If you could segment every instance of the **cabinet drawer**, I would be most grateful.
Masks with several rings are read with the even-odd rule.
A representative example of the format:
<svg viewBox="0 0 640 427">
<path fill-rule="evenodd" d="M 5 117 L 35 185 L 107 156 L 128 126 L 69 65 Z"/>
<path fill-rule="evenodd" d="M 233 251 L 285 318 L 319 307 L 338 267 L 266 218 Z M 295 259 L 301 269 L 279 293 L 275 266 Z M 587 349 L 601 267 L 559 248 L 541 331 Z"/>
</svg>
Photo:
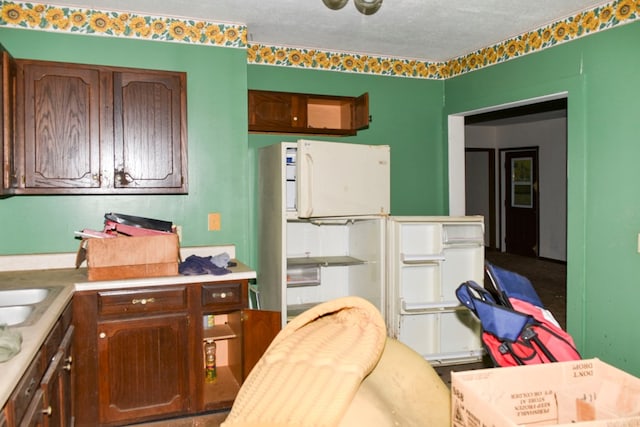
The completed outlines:
<svg viewBox="0 0 640 427">
<path fill-rule="evenodd" d="M 202 287 L 202 306 L 223 306 L 227 307 L 236 305 L 241 306 L 243 301 L 242 294 L 242 285 L 241 281 L 236 283 L 228 283 L 204 285 Z"/>
<path fill-rule="evenodd" d="M 142 313 L 161 312 L 186 310 L 187 306 L 187 296 L 186 287 L 180 286 L 181 287 L 135 289 L 108 291 L 102 291 L 98 292 L 98 310 L 100 315 Z"/>
<path fill-rule="evenodd" d="M 14 391 L 10 399 L 13 407 L 13 419 L 16 420 L 16 423 L 24 417 L 26 411 L 39 388 L 41 379 L 44 373 L 45 368 L 43 361 L 42 353 L 39 351 L 31 364 L 21 379 Z"/>
</svg>

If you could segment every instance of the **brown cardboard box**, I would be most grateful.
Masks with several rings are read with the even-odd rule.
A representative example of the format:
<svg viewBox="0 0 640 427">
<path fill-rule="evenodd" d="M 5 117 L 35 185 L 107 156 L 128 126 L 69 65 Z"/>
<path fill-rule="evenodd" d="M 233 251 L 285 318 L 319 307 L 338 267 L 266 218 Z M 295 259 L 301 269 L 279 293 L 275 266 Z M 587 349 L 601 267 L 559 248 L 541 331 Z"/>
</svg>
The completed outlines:
<svg viewBox="0 0 640 427">
<path fill-rule="evenodd" d="M 598 359 L 585 360 L 534 365 L 452 372 L 452 427 L 478 427 L 482 426 L 501 427 L 532 426 L 578 426 L 640 427 L 640 379 L 603 362 Z"/>
<path fill-rule="evenodd" d="M 88 280 L 92 281 L 167 276 L 178 275 L 179 249 L 179 243 L 177 234 L 168 233 L 164 235 L 131 237 L 101 238 L 90 238 L 83 241 L 80 251 L 85 250 L 88 269 Z"/>
</svg>

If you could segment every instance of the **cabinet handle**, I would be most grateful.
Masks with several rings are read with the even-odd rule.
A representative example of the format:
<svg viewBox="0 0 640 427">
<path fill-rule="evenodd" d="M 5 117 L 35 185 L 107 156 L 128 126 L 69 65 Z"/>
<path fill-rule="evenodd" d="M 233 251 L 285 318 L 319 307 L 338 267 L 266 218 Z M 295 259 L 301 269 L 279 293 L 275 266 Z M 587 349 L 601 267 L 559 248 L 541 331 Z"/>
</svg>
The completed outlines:
<svg viewBox="0 0 640 427">
<path fill-rule="evenodd" d="M 106 333 L 102 332 L 99 334 L 99 338 L 103 339 L 106 338 Z"/>
<path fill-rule="evenodd" d="M 36 379 L 32 377 L 27 388 L 24 393 L 24 396 L 28 398 L 30 397 L 34 387 L 36 383 Z"/>
<path fill-rule="evenodd" d="M 233 297 L 233 292 L 229 291 L 230 292 L 215 292 L 211 294 L 212 298 L 216 299 L 221 298 L 219 299 L 224 299 L 228 297 L 230 298 Z"/>
<path fill-rule="evenodd" d="M 298 121 L 298 117 L 296 116 L 294 116 L 293 119 L 293 121 Z"/>
<path fill-rule="evenodd" d="M 47 408 L 42 410 L 42 412 L 44 415 L 51 416 L 52 414 L 52 408 L 53 407 L 49 406 Z"/>
<path fill-rule="evenodd" d="M 151 303 L 155 302 L 155 298 L 143 298 L 141 299 L 134 299 L 131 301 L 133 305 L 140 304 L 142 305 L 146 305 L 147 303 Z"/>
<path fill-rule="evenodd" d="M 115 173 L 115 179 L 119 184 L 123 185 L 127 185 L 133 182 L 133 180 L 132 179 L 128 179 L 129 175 L 123 170 L 116 170 Z"/>
<path fill-rule="evenodd" d="M 66 362 L 64 366 L 63 365 L 63 369 L 69 372 L 71 371 L 72 363 L 72 356 L 69 356 L 66 360 Z"/>
</svg>

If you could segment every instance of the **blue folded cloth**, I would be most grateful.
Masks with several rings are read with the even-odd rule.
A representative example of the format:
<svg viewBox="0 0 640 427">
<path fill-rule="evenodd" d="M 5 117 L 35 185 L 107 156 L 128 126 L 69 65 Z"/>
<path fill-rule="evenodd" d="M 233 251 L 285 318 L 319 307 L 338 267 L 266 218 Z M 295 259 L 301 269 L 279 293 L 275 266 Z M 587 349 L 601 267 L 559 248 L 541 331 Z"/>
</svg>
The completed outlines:
<svg viewBox="0 0 640 427">
<path fill-rule="evenodd" d="M 201 275 L 205 274 L 222 275 L 227 274 L 232 272 L 227 267 L 229 264 L 229 256 L 224 253 L 214 257 L 212 256 L 202 257 L 195 255 L 191 255 L 179 264 L 179 273 L 183 275 Z"/>
</svg>

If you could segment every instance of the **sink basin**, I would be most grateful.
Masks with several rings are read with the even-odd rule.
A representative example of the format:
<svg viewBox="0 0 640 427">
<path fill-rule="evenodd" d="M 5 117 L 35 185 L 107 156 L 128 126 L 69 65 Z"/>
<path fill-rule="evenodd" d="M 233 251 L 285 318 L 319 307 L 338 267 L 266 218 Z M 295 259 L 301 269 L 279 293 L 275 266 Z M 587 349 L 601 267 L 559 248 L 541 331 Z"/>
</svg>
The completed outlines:
<svg viewBox="0 0 640 427">
<path fill-rule="evenodd" d="M 27 289 L 20 289 L 0 290 L 0 307 L 31 305 L 33 305 L 43 301 L 49 293 L 49 289 L 45 288 L 29 288 Z"/>
<path fill-rule="evenodd" d="M 34 309 L 34 306 L 24 305 L 18 305 L 12 306 L 0 307 L 0 324 L 6 324 L 10 326 L 20 324 L 25 322 Z"/>
</svg>

